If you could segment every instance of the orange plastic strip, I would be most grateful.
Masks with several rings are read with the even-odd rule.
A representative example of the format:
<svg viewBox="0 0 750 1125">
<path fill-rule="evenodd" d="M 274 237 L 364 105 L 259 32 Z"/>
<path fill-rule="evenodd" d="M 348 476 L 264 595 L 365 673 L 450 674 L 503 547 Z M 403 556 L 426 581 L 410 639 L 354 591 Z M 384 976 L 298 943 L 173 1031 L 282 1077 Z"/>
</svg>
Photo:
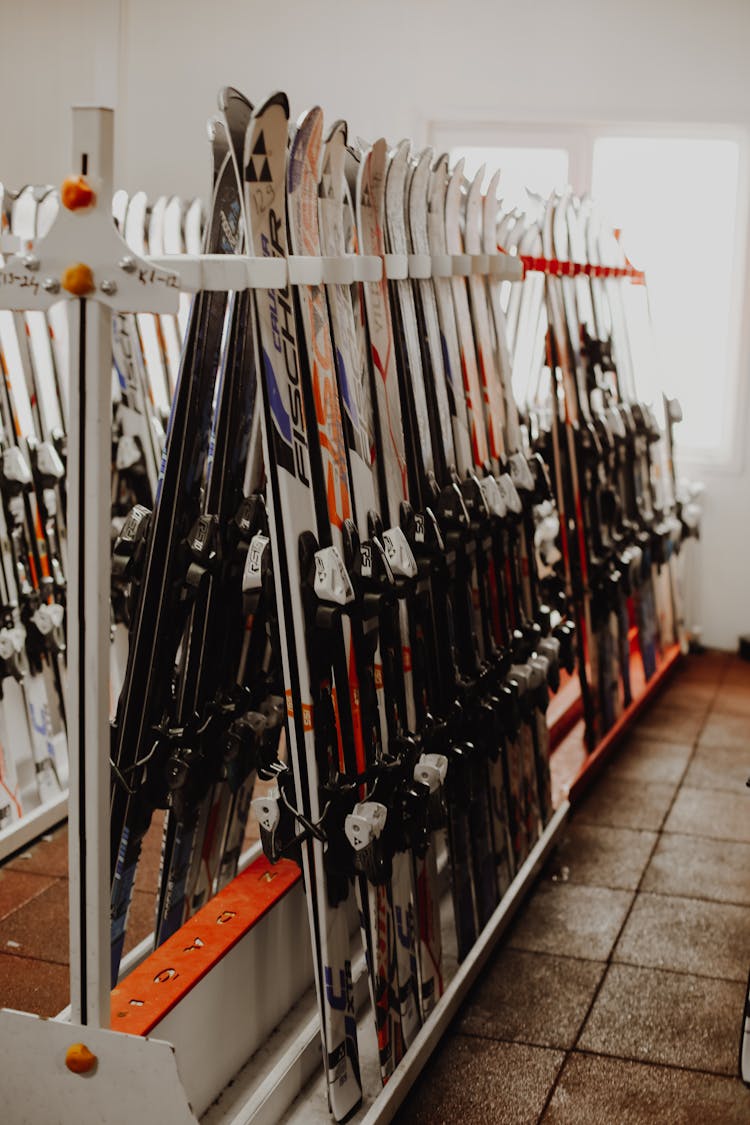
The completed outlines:
<svg viewBox="0 0 750 1125">
<path fill-rule="evenodd" d="M 268 912 L 302 877 L 297 863 L 283 859 L 274 866 L 262 855 L 194 915 L 181 929 L 158 948 L 111 992 L 111 1029 L 145 1036 Z"/>
</svg>

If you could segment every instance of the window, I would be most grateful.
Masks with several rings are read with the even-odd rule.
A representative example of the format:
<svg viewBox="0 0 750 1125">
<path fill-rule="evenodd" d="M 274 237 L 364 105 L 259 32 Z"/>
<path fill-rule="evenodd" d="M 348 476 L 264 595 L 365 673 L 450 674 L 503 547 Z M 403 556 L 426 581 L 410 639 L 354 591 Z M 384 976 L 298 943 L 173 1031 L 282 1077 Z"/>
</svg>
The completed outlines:
<svg viewBox="0 0 750 1125">
<path fill-rule="evenodd" d="M 609 223 L 623 231 L 623 244 L 631 263 L 646 270 L 654 330 L 654 381 L 647 379 L 639 391 L 650 400 L 662 389 L 681 400 L 685 419 L 676 432 L 682 457 L 704 465 L 726 463 L 736 458 L 740 316 L 742 298 L 745 215 L 740 209 L 743 149 L 739 138 L 721 130 L 699 136 L 675 128 L 670 135 L 662 128 L 632 130 L 594 129 L 589 126 L 539 126 L 471 125 L 440 122 L 431 127 L 431 141 L 436 147 L 449 150 L 452 161 L 464 156 L 469 177 L 485 162 L 489 171 L 502 168 L 500 194 L 507 206 L 524 206 L 525 188 L 544 196 L 570 182 L 577 193 L 591 192 Z"/>
<path fill-rule="evenodd" d="M 735 236 L 740 148 L 736 142 L 722 140 L 603 137 L 596 140 L 593 153 L 592 192 L 616 227 L 621 227 L 628 257 L 646 271 L 655 338 L 656 360 L 666 392 L 678 395 L 685 419 L 678 429 L 681 449 L 699 457 L 727 449 L 731 439 L 734 358 L 731 349 Z"/>
</svg>

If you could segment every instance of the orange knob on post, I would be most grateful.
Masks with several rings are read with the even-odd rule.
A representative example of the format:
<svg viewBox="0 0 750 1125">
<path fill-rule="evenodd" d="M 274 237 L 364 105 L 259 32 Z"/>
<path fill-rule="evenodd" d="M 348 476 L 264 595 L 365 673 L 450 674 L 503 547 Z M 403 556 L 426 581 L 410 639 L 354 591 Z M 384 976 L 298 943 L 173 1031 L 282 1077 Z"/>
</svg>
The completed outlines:
<svg viewBox="0 0 750 1125">
<path fill-rule="evenodd" d="M 82 210 L 93 206 L 96 201 L 96 194 L 82 175 L 77 177 L 68 177 L 61 186 L 61 201 L 66 208 L 72 211 Z"/>
<path fill-rule="evenodd" d="M 61 287 L 75 296 L 84 297 L 91 293 L 95 287 L 93 272 L 90 267 L 82 263 L 77 263 L 67 268 L 63 273 L 61 279 Z"/>
<path fill-rule="evenodd" d="M 89 1073 L 96 1067 L 98 1059 L 83 1043 L 75 1043 L 69 1047 L 66 1053 L 65 1062 L 66 1067 L 72 1072 L 78 1074 L 85 1074 Z"/>
</svg>

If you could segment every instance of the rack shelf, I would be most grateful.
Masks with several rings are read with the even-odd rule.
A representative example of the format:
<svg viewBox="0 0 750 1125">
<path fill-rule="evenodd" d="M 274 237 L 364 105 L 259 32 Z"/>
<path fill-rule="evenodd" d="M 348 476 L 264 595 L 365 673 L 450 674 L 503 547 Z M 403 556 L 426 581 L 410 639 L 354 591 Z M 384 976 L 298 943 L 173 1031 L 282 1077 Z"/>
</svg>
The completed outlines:
<svg viewBox="0 0 750 1125">
<path fill-rule="evenodd" d="M 67 817 L 68 792 L 62 792 L 55 798 L 24 814 L 22 818 L 4 830 L 0 832 L 0 863 L 6 860 L 9 856 L 23 848 L 61 822 Z"/>
</svg>

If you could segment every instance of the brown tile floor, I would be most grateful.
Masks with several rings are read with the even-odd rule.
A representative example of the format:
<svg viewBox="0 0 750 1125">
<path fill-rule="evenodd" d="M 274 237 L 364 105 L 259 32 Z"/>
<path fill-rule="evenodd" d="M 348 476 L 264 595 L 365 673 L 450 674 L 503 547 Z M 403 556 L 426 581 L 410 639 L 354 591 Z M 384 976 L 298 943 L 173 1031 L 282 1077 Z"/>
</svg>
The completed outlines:
<svg viewBox="0 0 750 1125">
<path fill-rule="evenodd" d="M 397 1117 L 398 1125 L 651 1125 L 746 1125 L 750 1120 L 750 1093 L 736 1077 L 741 1014 L 750 956 L 750 796 L 744 784 L 750 774 L 750 665 L 720 653 L 687 660 L 654 706 L 644 715 L 590 795 L 576 811 L 543 876 Z"/>
<path fill-rule="evenodd" d="M 731 1125 L 750 1122 L 750 1094 L 735 1076 L 744 983 L 750 959 L 750 795 L 743 787 L 750 770 L 750 666 L 730 657 L 711 654 L 685 662 L 657 704 L 644 716 L 588 799 L 578 808 L 545 873 L 399 1115 L 399 1125 L 512 1125 L 644 1125 Z M 62 827 L 0 869 L 0 1004 L 53 1015 L 68 1003 L 66 834 Z M 140 879 L 129 945 L 148 933 L 153 908 L 148 882 L 158 866 L 159 830 L 155 825 Z"/>
<path fill-rule="evenodd" d="M 68 958 L 68 900 L 67 827 L 62 825 L 0 866 L 0 1007 L 12 1007 L 50 1017 L 62 1010 L 69 1003 Z M 144 845 L 144 857 L 139 869 L 126 942 L 126 952 L 148 935 L 153 927 L 155 878 L 158 871 L 161 839 L 161 815 L 157 813 Z"/>
</svg>

